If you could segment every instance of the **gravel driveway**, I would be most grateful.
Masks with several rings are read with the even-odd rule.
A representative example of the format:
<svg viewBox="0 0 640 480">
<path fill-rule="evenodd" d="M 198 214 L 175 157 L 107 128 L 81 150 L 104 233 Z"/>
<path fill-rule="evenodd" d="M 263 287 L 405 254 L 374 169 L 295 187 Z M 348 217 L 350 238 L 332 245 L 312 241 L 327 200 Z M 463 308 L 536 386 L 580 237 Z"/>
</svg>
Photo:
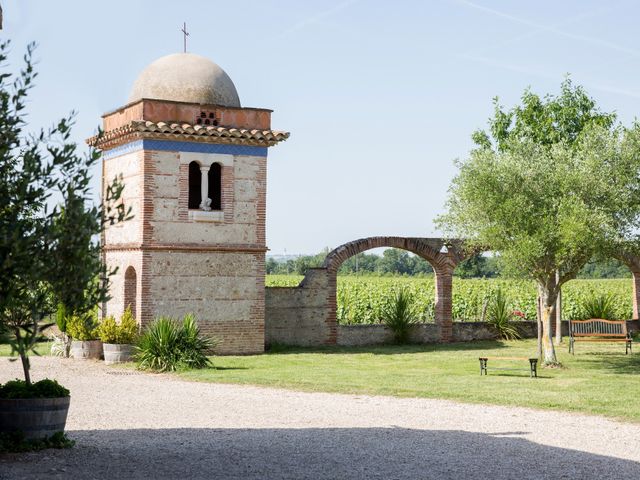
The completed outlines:
<svg viewBox="0 0 640 480">
<path fill-rule="evenodd" d="M 461 404 L 447 401 L 298 392 L 268 388 L 187 382 L 165 375 L 144 374 L 107 367 L 101 363 L 45 358 L 32 358 L 34 378 L 54 377 L 73 392 L 67 427 L 69 436 L 77 441 L 76 448 L 17 455 L 0 455 L 0 478 L 121 479 L 212 478 L 246 479 L 333 479 L 356 478 L 379 479 L 431 478 L 436 479 L 640 479 L 640 426 L 589 416 L 515 408 Z M 19 364 L 0 357 L 0 382 L 20 376 Z"/>
</svg>

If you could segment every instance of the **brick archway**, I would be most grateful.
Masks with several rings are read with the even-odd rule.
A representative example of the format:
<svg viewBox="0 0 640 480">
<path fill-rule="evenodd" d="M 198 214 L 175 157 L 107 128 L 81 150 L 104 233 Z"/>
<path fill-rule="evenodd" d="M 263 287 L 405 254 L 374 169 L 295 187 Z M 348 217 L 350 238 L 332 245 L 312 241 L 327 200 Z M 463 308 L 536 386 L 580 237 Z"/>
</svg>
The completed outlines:
<svg viewBox="0 0 640 480">
<path fill-rule="evenodd" d="M 327 328 L 331 332 L 327 343 L 335 343 L 337 332 L 337 320 L 336 316 L 337 306 L 337 272 L 344 261 L 353 256 L 371 249 L 385 247 L 402 249 L 415 254 L 429 262 L 434 269 L 435 277 L 435 321 L 439 328 L 441 341 L 446 342 L 452 339 L 452 283 L 453 271 L 458 264 L 467 257 L 462 240 L 437 238 L 379 236 L 358 239 L 339 246 L 328 254 L 322 267 L 326 271 L 328 292 L 327 298 L 328 308 L 326 320 Z M 314 276 L 320 272 L 313 272 Z"/>
</svg>

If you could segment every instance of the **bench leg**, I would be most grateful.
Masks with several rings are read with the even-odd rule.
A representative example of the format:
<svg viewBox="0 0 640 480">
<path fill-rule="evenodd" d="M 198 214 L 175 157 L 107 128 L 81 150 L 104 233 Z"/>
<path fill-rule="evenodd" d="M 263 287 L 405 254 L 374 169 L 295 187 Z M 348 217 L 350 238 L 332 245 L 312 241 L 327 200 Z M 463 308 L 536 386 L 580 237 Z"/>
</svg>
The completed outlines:
<svg viewBox="0 0 640 480">
<path fill-rule="evenodd" d="M 480 364 L 480 375 L 487 375 L 487 358 L 479 358 Z"/>
<path fill-rule="evenodd" d="M 571 337 L 569 341 L 569 354 L 570 352 L 573 356 L 575 354 L 574 345 L 574 339 Z"/>
<path fill-rule="evenodd" d="M 627 340 L 625 348 L 625 354 L 632 353 L 632 342 L 631 340 Z"/>
<path fill-rule="evenodd" d="M 537 378 L 537 359 L 529 359 L 530 365 L 530 377 L 534 377 Z"/>
</svg>

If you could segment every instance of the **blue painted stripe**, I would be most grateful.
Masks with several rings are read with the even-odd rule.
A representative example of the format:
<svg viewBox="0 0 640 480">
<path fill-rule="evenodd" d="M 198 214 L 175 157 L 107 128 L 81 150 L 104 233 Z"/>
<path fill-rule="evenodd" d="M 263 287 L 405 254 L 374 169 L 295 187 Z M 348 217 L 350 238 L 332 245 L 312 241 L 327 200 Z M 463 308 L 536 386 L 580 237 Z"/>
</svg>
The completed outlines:
<svg viewBox="0 0 640 480">
<path fill-rule="evenodd" d="M 103 152 L 103 158 L 108 159 L 141 150 L 185 152 L 220 154 L 258 156 L 266 157 L 269 149 L 266 147 L 239 145 L 220 144 L 193 142 L 169 141 L 161 140 L 147 139 L 134 141 Z"/>
</svg>

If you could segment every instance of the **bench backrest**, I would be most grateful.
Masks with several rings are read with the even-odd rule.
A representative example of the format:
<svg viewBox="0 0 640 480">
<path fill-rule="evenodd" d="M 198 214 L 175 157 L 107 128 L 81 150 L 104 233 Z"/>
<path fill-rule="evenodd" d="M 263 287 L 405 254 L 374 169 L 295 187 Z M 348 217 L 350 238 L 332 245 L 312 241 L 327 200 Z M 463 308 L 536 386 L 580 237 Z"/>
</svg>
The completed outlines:
<svg viewBox="0 0 640 480">
<path fill-rule="evenodd" d="M 570 321 L 570 334 L 573 336 L 598 336 L 627 337 L 627 332 L 626 321 L 616 321 L 600 319 L 588 319 L 590 320 L 574 321 Z"/>
</svg>

